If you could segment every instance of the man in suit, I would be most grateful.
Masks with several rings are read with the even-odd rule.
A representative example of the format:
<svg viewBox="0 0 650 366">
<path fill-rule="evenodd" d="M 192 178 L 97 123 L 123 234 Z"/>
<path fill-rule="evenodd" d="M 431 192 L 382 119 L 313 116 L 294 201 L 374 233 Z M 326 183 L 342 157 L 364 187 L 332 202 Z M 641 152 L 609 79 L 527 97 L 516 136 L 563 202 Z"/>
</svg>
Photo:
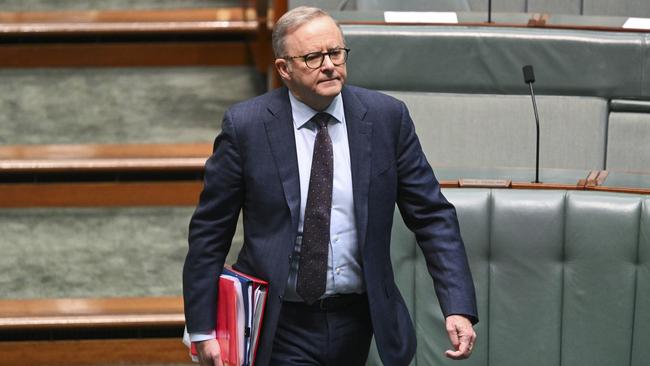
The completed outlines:
<svg viewBox="0 0 650 366">
<path fill-rule="evenodd" d="M 390 233 L 396 203 L 408 227 L 415 233 L 433 279 L 453 348 L 445 353 L 456 360 L 470 356 L 476 335 L 471 325 L 478 321 L 473 284 L 454 208 L 445 198 L 422 151 L 406 106 L 396 99 L 377 92 L 345 85 L 348 51 L 340 27 L 328 14 L 317 8 L 301 7 L 289 11 L 276 24 L 273 34 L 276 69 L 286 86 L 229 108 L 224 117 L 222 130 L 215 142 L 213 154 L 206 163 L 204 188 L 190 224 L 189 247 L 183 273 L 186 322 L 192 341 L 196 342 L 201 365 L 222 365 L 219 346 L 214 338 L 217 280 L 228 253 L 240 211 L 243 210 L 244 243 L 234 268 L 269 281 L 269 296 L 255 365 L 364 365 L 373 334 L 384 365 L 409 365 L 416 348 L 414 329 L 402 297 L 395 285 L 390 257 Z"/>
</svg>

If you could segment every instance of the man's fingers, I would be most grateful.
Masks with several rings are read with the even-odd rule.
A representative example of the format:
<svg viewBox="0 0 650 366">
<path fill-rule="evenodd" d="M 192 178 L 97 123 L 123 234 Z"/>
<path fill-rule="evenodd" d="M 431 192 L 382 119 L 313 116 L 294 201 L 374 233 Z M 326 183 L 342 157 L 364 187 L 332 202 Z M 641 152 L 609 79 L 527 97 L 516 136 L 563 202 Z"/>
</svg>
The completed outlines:
<svg viewBox="0 0 650 366">
<path fill-rule="evenodd" d="M 447 350 L 445 354 L 448 358 L 455 359 L 466 359 L 471 355 L 475 340 L 476 340 L 476 334 L 471 324 L 467 318 L 455 315 L 452 315 L 446 318 L 446 327 L 449 338 L 454 349 Z"/>
<path fill-rule="evenodd" d="M 460 359 L 461 355 L 460 351 L 456 351 L 448 350 L 445 353 L 446 357 L 456 360 Z"/>
<path fill-rule="evenodd" d="M 459 345 L 455 350 L 447 350 L 445 353 L 447 357 L 454 359 L 463 359 L 468 358 L 471 354 L 472 349 L 473 345 L 468 338 L 464 338 L 460 340 Z"/>
<path fill-rule="evenodd" d="M 224 366 L 221 358 L 221 354 L 219 345 L 215 338 L 197 343 L 197 348 L 199 359 L 200 366 Z"/>
<path fill-rule="evenodd" d="M 455 326 L 451 326 L 453 327 L 447 327 L 447 330 L 448 336 L 452 345 L 455 349 L 458 349 L 460 342 L 458 334 L 458 331 Z"/>
</svg>

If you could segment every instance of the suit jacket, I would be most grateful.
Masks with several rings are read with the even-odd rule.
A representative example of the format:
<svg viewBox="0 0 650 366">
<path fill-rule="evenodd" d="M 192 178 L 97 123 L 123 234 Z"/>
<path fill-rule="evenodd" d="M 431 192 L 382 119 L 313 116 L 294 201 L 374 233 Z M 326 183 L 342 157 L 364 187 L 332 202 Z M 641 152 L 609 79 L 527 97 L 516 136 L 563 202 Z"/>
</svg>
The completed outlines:
<svg viewBox="0 0 650 366">
<path fill-rule="evenodd" d="M 416 346 L 415 331 L 403 299 L 395 284 L 389 251 L 393 215 L 396 203 L 407 225 L 415 234 L 427 262 L 444 315 L 465 314 L 474 322 L 478 321 L 473 284 L 454 208 L 441 194 L 439 185 L 422 151 L 411 119 L 404 103 L 381 93 L 345 85 L 342 92 L 350 149 L 355 217 L 372 322 L 380 356 L 385 365 L 407 365 L 413 357 Z M 269 281 L 269 295 L 256 365 L 268 364 L 289 270 L 299 220 L 300 188 L 291 110 L 287 88 L 281 88 L 229 108 L 224 117 L 222 131 L 215 141 L 213 154 L 206 163 L 204 189 L 190 224 L 189 247 L 183 273 L 186 322 L 190 333 L 214 329 L 217 286 L 216 280 L 221 271 L 232 240 L 239 214 L 243 208 L 244 243 L 234 268 Z"/>
</svg>

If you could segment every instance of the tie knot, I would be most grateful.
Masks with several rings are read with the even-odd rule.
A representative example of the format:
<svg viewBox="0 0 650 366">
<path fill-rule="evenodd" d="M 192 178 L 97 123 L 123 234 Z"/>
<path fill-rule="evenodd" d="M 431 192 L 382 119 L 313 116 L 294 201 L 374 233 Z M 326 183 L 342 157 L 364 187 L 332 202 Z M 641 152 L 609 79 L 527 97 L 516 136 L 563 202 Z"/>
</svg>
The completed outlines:
<svg viewBox="0 0 650 366">
<path fill-rule="evenodd" d="M 312 117 L 312 121 L 314 121 L 320 129 L 321 128 L 326 127 L 330 119 L 331 115 L 327 113 L 321 112 L 322 113 L 318 113 Z"/>
</svg>

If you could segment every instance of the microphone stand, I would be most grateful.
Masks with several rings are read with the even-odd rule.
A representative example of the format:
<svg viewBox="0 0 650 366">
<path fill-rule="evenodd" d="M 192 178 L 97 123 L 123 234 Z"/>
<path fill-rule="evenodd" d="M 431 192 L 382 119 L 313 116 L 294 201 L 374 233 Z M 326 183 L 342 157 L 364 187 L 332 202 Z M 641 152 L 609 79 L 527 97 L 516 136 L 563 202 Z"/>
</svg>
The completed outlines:
<svg viewBox="0 0 650 366">
<path fill-rule="evenodd" d="M 524 81 L 529 85 L 533 106 L 535 119 L 536 123 L 536 162 L 535 179 L 534 183 L 539 183 L 539 155 L 540 137 L 539 120 L 538 113 L 534 91 L 532 84 L 535 82 L 535 78 L 533 69 L 533 65 L 527 65 L 522 68 L 524 77 Z"/>
<path fill-rule="evenodd" d="M 492 0 L 488 0 L 488 23 L 492 23 L 492 15 L 491 17 L 492 9 Z"/>
<path fill-rule="evenodd" d="M 532 84 L 530 81 L 529 85 L 533 106 L 536 123 L 536 160 L 535 183 L 539 183 L 539 167 L 540 135 L 539 120 L 537 106 Z"/>
</svg>

